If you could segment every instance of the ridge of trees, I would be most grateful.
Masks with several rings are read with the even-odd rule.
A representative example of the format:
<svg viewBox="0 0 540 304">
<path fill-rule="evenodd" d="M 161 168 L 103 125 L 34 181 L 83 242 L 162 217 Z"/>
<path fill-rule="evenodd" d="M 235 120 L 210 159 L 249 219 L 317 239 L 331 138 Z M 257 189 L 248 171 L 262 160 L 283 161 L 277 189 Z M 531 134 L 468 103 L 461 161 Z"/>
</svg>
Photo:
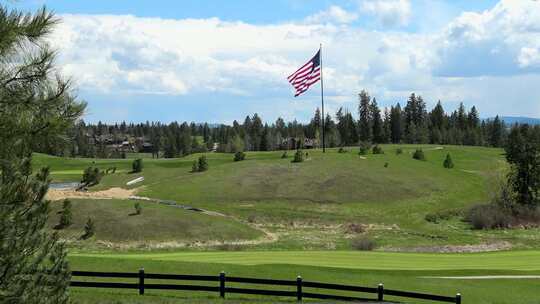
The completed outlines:
<svg viewBox="0 0 540 304">
<path fill-rule="evenodd" d="M 90 124 L 80 121 L 70 131 L 70 136 L 73 140 L 65 142 L 51 141 L 45 137 L 34 143 L 36 151 L 58 155 L 108 158 L 106 157 L 122 158 L 121 150 L 107 149 L 107 144 L 120 143 L 130 138 L 130 145 L 134 145 L 141 149 L 141 145 L 151 146 L 151 152 L 155 155 L 171 158 L 184 156 L 197 152 L 205 152 L 216 148 L 220 152 L 261 151 L 318 147 L 322 144 L 322 118 L 320 112 L 317 108 L 310 123 L 301 123 L 295 120 L 286 123 L 281 117 L 271 124 L 265 123 L 258 114 L 247 116 L 242 123 L 235 120 L 231 125 L 222 124 L 218 125 L 173 122 L 168 124 L 158 122 L 106 124 L 102 123 Z M 360 141 L 378 144 L 389 143 L 432 144 L 444 144 L 503 147 L 508 134 L 507 126 L 498 116 L 489 120 L 481 120 L 475 105 L 467 111 L 462 102 L 454 112 L 446 113 L 440 101 L 429 112 L 423 98 L 413 93 L 409 96 L 404 107 L 399 103 L 383 110 L 379 107 L 375 98 L 371 98 L 368 92 L 363 91 L 359 94 L 358 111 L 358 120 L 354 118 L 352 113 L 346 108 L 340 107 L 334 117 L 326 114 L 325 121 L 326 142 L 328 147 L 333 147 L 357 145 Z"/>
</svg>

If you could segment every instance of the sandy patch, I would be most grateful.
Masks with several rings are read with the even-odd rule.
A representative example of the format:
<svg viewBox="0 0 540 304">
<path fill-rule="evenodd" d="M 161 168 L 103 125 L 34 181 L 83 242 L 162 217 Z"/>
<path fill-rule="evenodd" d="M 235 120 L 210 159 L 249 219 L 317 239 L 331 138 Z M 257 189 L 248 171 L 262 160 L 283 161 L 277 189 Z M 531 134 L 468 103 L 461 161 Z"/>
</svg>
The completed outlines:
<svg viewBox="0 0 540 304">
<path fill-rule="evenodd" d="M 51 189 L 47 192 L 46 199 L 53 201 L 58 200 L 69 198 L 94 199 L 128 199 L 136 193 L 138 189 L 127 189 L 116 187 L 114 187 L 109 189 L 100 191 L 90 192 L 80 191 L 76 191 L 72 189 Z"/>
</svg>

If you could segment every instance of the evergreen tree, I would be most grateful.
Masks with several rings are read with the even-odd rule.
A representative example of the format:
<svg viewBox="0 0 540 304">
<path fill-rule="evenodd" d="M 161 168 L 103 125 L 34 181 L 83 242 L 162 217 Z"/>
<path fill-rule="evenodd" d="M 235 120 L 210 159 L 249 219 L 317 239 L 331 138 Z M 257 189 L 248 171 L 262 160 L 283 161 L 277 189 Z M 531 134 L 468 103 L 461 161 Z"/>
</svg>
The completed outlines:
<svg viewBox="0 0 540 304">
<path fill-rule="evenodd" d="M 450 169 L 454 167 L 454 164 L 451 157 L 449 153 L 448 153 L 443 163 L 444 168 Z"/>
<path fill-rule="evenodd" d="M 372 108 L 370 102 L 371 98 L 366 90 L 362 90 L 359 96 L 359 104 L 358 108 L 359 116 L 359 139 L 362 141 L 372 141 Z"/>
<path fill-rule="evenodd" d="M 201 172 L 207 171 L 209 167 L 206 156 L 204 155 L 202 155 L 198 160 L 198 171 Z"/>
<path fill-rule="evenodd" d="M 71 201 L 67 199 L 66 198 L 63 202 L 63 207 L 61 211 L 61 214 L 58 227 L 60 228 L 64 228 L 69 226 L 72 224 L 72 220 Z"/>
<path fill-rule="evenodd" d="M 376 98 L 373 98 L 370 108 L 372 123 L 372 134 L 373 142 L 378 143 L 383 143 L 385 142 L 383 126 L 383 122 L 381 116 L 380 110 L 377 104 Z"/>
<path fill-rule="evenodd" d="M 395 107 L 391 107 L 390 114 L 390 122 L 391 138 L 391 142 L 394 143 L 399 143 L 402 141 L 403 137 L 404 129 L 404 125 L 402 116 L 402 112 L 400 104 L 398 103 Z"/>
<path fill-rule="evenodd" d="M 50 182 L 48 169 L 42 169 L 33 176 L 29 157 L 35 148 L 34 143 L 45 141 L 51 143 L 65 141 L 68 130 L 83 113 L 85 105 L 77 102 L 71 94 L 69 83 L 54 75 L 58 69 L 54 64 L 55 52 L 46 45 L 46 37 L 59 21 L 52 14 L 43 9 L 36 12 L 26 14 L 0 6 L 0 232 L 0 303 L 67 303 L 69 299 L 67 291 L 70 277 L 64 245 L 60 243 L 57 234 L 51 234 L 46 227 L 48 215 L 48 203 L 44 198 Z"/>
</svg>

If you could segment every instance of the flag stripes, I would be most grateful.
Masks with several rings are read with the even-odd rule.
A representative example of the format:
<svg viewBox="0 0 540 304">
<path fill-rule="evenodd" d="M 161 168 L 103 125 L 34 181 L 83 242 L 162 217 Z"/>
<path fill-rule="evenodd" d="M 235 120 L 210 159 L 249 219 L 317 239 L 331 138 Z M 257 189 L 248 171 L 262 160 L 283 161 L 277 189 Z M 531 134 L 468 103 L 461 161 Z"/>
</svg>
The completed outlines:
<svg viewBox="0 0 540 304">
<path fill-rule="evenodd" d="M 295 89 L 295 97 L 300 95 L 309 89 L 310 86 L 314 84 L 320 80 L 321 73 L 320 68 L 320 50 L 313 58 L 288 77 L 287 78 L 290 83 Z"/>
</svg>

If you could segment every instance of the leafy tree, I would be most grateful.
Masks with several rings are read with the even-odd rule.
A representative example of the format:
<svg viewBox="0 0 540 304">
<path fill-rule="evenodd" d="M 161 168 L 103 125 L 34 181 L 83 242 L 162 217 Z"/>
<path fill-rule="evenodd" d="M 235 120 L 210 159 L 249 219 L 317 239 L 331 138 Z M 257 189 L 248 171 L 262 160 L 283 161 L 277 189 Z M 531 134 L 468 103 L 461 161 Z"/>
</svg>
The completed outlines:
<svg viewBox="0 0 540 304">
<path fill-rule="evenodd" d="M 448 153 L 443 163 L 444 168 L 450 169 L 454 167 L 454 164 L 450 155 L 450 153 Z"/>
<path fill-rule="evenodd" d="M 294 156 L 294 159 L 292 161 L 293 163 L 297 163 L 305 161 L 304 160 L 304 155 L 302 151 L 302 150 L 298 149 L 300 150 L 297 150 Z"/>
<path fill-rule="evenodd" d="M 143 168 L 143 160 L 139 158 L 140 159 L 135 159 L 132 163 L 132 172 L 134 173 L 138 173 L 142 172 Z"/>
</svg>

